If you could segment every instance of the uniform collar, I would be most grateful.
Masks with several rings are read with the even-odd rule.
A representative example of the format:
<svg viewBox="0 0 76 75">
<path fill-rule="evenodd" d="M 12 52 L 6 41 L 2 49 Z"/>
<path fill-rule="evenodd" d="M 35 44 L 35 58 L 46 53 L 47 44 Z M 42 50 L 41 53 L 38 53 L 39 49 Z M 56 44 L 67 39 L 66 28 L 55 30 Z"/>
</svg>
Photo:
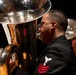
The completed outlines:
<svg viewBox="0 0 76 75">
<path fill-rule="evenodd" d="M 66 40 L 68 39 L 64 36 L 66 35 L 62 35 L 62 36 L 56 38 L 52 40 L 49 44 L 52 44 L 56 42 L 61 42 L 65 40 Z"/>
</svg>

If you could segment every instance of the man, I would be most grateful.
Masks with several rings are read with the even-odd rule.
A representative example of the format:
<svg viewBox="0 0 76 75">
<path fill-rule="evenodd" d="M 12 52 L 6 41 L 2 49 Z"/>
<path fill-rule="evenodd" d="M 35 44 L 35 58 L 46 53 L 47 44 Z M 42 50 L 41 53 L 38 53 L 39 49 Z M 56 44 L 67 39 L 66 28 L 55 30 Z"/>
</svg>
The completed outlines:
<svg viewBox="0 0 76 75">
<path fill-rule="evenodd" d="M 65 36 L 65 32 L 67 28 L 68 23 L 66 15 L 61 11 L 59 10 L 51 10 L 43 16 L 41 21 L 41 25 L 38 30 L 39 30 L 40 34 L 41 33 L 40 37 L 43 43 L 47 44 L 47 46 L 42 52 L 38 58 L 37 63 L 36 69 L 33 75 L 74 75 L 75 69 L 74 71 L 75 67 L 74 69 L 75 65 L 73 68 L 74 62 L 73 64 L 74 60 L 74 56 L 73 49 L 71 44 L 72 43 L 68 41 Z M 29 75 L 29 73 L 26 72 L 17 67 L 13 70 L 12 75 L 27 75 L 27 74 Z"/>
</svg>

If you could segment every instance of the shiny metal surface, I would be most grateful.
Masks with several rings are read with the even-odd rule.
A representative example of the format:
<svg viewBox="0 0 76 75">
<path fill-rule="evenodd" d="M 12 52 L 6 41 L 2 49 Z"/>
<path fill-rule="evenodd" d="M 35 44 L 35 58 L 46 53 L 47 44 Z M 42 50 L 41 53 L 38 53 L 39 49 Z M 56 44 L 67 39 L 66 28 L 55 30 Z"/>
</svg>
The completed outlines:
<svg viewBox="0 0 76 75">
<path fill-rule="evenodd" d="M 66 34 L 67 39 L 71 39 L 75 37 L 76 37 L 76 20 L 74 19 L 69 18 L 68 21 L 68 25 L 67 30 L 65 36 Z"/>
<path fill-rule="evenodd" d="M 6 64 L 10 64 L 8 63 L 9 61 L 8 62 L 11 51 L 17 46 L 13 44 L 10 44 L 8 45 L 3 49 L 4 48 L 0 48 L 0 75 L 9 75 L 10 74 L 8 69 L 9 67 L 10 66 Z"/>
<path fill-rule="evenodd" d="M 50 0 L 0 0 L 0 22 L 2 23 L 6 23 L 3 25 L 7 25 L 8 28 L 10 33 L 11 39 L 12 40 L 10 40 L 13 45 L 21 46 L 20 47 L 20 48 L 23 52 L 24 55 L 25 53 L 26 59 L 25 59 L 23 55 L 22 59 L 24 64 L 25 63 L 26 64 L 22 66 L 26 67 L 23 69 L 28 72 L 32 72 L 34 71 L 34 67 L 36 64 L 36 31 L 37 19 L 39 19 L 41 17 L 50 10 L 52 5 Z M 0 59 L 1 66 L 4 62 L 5 64 L 5 60 L 9 53 L 10 53 L 9 51 L 13 50 L 11 47 L 13 46 L 8 46 L 4 49 L 4 53 L 3 51 L 1 58 L 0 56 L 1 60 Z M 8 48 L 9 50 L 8 52 Z"/>
<path fill-rule="evenodd" d="M 52 5 L 50 1 L 51 0 L 46 0 L 46 2 L 41 8 L 33 10 L 25 10 L 27 9 L 18 11 L 13 11 L 9 13 L 0 14 L 1 18 L 0 16 L 0 22 L 3 22 L 13 24 L 17 24 L 31 21 L 35 20 L 41 17 L 50 10 L 50 9 Z M 40 0 L 40 2 L 44 1 L 45 0 Z M 35 0 L 31 0 L 33 1 Z M 26 0 L 26 1 L 27 1 L 28 0 Z M 39 0 L 37 0 L 37 1 L 38 1 Z M 30 4 L 29 3 L 29 5 L 30 5 Z"/>
<path fill-rule="evenodd" d="M 8 26 L 11 37 L 11 40 L 12 44 L 19 46 L 20 46 L 23 53 L 24 54 L 25 52 L 26 56 L 26 59 L 23 59 L 23 62 L 27 64 L 24 65 L 25 69 L 23 70 L 30 71 L 28 70 L 32 67 L 29 66 L 35 66 L 36 58 L 36 25 L 37 21 L 35 19 L 34 21 L 26 22 L 27 23 L 15 24 L 7 24 Z M 22 58 L 24 58 L 23 56 Z"/>
<path fill-rule="evenodd" d="M 3 49 L 2 50 L 1 54 L 0 55 L 0 66 L 4 65 L 4 64 L 9 56 L 11 51 L 11 49 L 12 51 L 15 46 L 16 45 L 11 44 L 7 46 Z"/>
<path fill-rule="evenodd" d="M 1 9 L 0 13 L 1 11 L 5 13 L 13 11 L 19 11 L 23 10 L 27 10 L 31 9 L 29 10 L 37 9 L 41 8 L 46 2 L 48 0 L 0 0 L 0 11 Z"/>
<path fill-rule="evenodd" d="M 8 75 L 8 71 L 7 66 L 6 64 L 2 64 L 4 65 L 0 66 L 0 75 Z"/>
</svg>

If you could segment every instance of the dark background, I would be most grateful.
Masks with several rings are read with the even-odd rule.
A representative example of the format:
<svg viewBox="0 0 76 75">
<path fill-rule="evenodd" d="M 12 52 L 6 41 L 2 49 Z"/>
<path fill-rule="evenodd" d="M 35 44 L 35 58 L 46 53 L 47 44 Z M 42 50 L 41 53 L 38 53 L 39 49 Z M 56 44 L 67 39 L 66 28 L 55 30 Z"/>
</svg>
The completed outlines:
<svg viewBox="0 0 76 75">
<path fill-rule="evenodd" d="M 76 4 L 75 0 L 51 0 L 52 6 L 51 10 L 52 9 L 59 9 L 63 11 L 67 14 L 68 18 L 71 18 L 76 19 Z"/>
</svg>

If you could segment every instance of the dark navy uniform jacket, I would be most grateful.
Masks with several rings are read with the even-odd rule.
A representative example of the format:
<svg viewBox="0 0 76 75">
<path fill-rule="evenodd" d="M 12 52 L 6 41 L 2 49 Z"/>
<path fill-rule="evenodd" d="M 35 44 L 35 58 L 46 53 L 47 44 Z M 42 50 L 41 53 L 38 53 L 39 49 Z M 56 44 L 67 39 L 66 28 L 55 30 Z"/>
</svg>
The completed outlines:
<svg viewBox="0 0 76 75">
<path fill-rule="evenodd" d="M 32 75 L 74 75 L 75 73 L 73 72 L 76 72 L 76 68 L 75 65 L 76 67 L 75 59 L 72 46 L 70 41 L 68 41 L 64 35 L 62 36 L 61 36 L 51 41 L 51 43 L 49 43 L 47 47 L 43 50 L 38 59 L 37 62 L 36 70 L 35 70 L 34 74 L 29 74 Z M 27 75 L 27 73 L 19 68 L 17 67 L 16 67 L 13 72 L 12 75 Z"/>
</svg>

